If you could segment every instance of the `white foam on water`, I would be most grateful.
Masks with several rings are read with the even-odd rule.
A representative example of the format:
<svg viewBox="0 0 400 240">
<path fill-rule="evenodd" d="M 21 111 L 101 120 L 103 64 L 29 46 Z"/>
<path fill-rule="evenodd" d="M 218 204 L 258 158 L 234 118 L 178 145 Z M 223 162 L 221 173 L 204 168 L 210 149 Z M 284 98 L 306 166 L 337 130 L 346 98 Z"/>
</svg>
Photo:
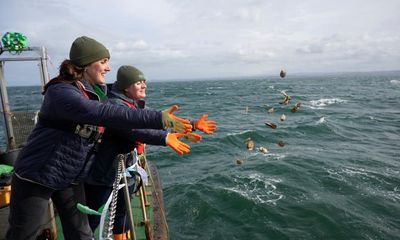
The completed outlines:
<svg viewBox="0 0 400 240">
<path fill-rule="evenodd" d="M 244 131 L 233 133 L 227 133 L 227 136 L 235 136 L 244 134 L 250 132 L 252 132 L 252 130 L 244 130 Z"/>
<path fill-rule="evenodd" d="M 316 123 L 318 124 L 322 124 L 322 123 L 326 122 L 325 117 L 321 117 Z"/>
<path fill-rule="evenodd" d="M 396 192 L 396 188 L 395 187 L 393 191 L 387 191 L 386 194 L 383 195 L 390 199 L 394 201 L 400 201 L 400 191 L 397 190 Z"/>
<path fill-rule="evenodd" d="M 342 172 L 345 173 L 350 176 L 361 175 L 365 176 L 369 176 L 367 172 L 366 173 L 365 169 L 361 168 L 357 168 L 347 167 L 349 168 L 344 168 L 343 167 Z"/>
<path fill-rule="evenodd" d="M 339 104 L 348 102 L 349 101 L 338 98 L 324 98 L 317 100 L 313 100 L 309 101 L 310 105 L 309 107 L 313 109 L 322 109 L 327 106 L 330 105 L 335 104 Z"/>
<path fill-rule="evenodd" d="M 339 181 L 346 182 L 346 181 L 343 175 L 339 174 L 341 173 L 335 169 L 328 169 L 326 170 L 330 178 L 335 179 Z"/>
<path fill-rule="evenodd" d="M 206 88 L 212 90 L 215 89 L 222 89 L 225 87 L 219 86 L 211 86 L 209 87 Z"/>
<path fill-rule="evenodd" d="M 368 171 L 363 168 L 347 167 L 342 167 L 344 168 L 336 169 L 329 169 L 327 170 L 331 177 L 332 176 L 337 176 L 334 178 L 338 179 L 343 180 L 346 178 L 356 178 L 354 177 L 361 178 L 366 178 L 375 179 L 381 182 L 382 182 L 382 180 L 374 175 L 374 172 Z"/>
<path fill-rule="evenodd" d="M 278 161 L 283 159 L 287 156 L 285 154 L 269 153 L 265 154 L 262 155 L 264 155 L 270 160 L 274 160 Z M 261 152 L 260 154 L 262 154 Z"/>
<path fill-rule="evenodd" d="M 400 80 L 392 79 L 394 80 L 390 80 L 390 83 L 394 85 L 400 85 Z"/>
<path fill-rule="evenodd" d="M 395 190 L 397 189 L 395 188 L 392 190 L 387 190 L 383 189 L 380 187 L 374 187 L 368 186 L 363 190 L 366 192 L 370 195 L 376 196 L 379 197 L 383 197 L 394 202 L 400 202 L 400 192 Z"/>
<path fill-rule="evenodd" d="M 381 197 L 384 197 L 392 201 L 396 202 L 400 202 L 400 191 L 399 186 L 393 186 L 393 183 L 387 181 L 381 177 L 381 173 L 369 170 L 363 168 L 345 167 L 338 169 L 327 169 L 330 178 L 335 179 L 349 185 L 352 185 L 358 189 L 359 189 L 365 194 Z M 358 179 L 362 179 L 361 184 L 359 184 L 360 180 Z M 392 188 L 394 190 L 388 190 Z M 373 180 L 373 182 L 370 181 Z M 357 184 L 354 183 L 357 182 Z"/>
<path fill-rule="evenodd" d="M 362 178 L 366 180 L 366 178 L 374 178 L 376 177 L 369 174 L 365 170 L 365 169 L 360 168 L 346 167 L 342 167 L 344 168 L 334 169 L 327 169 L 329 176 L 330 177 L 337 180 L 348 183 L 351 182 L 351 179 L 356 178 Z"/>
<path fill-rule="evenodd" d="M 277 190 L 276 184 L 282 181 L 279 179 L 269 178 L 258 173 L 254 173 L 247 176 L 239 176 L 233 180 L 236 184 L 236 186 L 228 188 L 224 188 L 225 190 L 237 193 L 238 194 L 245 198 L 260 204 L 271 204 L 276 205 L 277 201 L 283 198 L 283 194 L 279 193 Z"/>
</svg>

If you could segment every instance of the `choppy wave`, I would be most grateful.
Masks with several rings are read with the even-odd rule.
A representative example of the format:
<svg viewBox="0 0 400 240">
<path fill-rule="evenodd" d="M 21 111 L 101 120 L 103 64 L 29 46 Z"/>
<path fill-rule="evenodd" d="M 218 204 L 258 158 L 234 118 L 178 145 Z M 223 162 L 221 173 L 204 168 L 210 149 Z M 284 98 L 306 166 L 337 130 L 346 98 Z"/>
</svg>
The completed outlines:
<svg viewBox="0 0 400 240">
<path fill-rule="evenodd" d="M 263 155 L 265 156 L 267 160 L 279 161 L 282 160 L 286 157 L 288 156 L 286 154 L 274 153 L 270 153 L 264 154 L 260 153 L 258 154 Z"/>
<path fill-rule="evenodd" d="M 323 99 L 316 100 L 312 100 L 308 103 L 310 103 L 310 108 L 315 109 L 322 109 L 325 107 L 329 105 L 335 104 L 339 104 L 348 102 L 349 101 L 338 98 L 321 98 Z"/>
<path fill-rule="evenodd" d="M 400 85 L 400 80 L 392 79 L 394 80 L 390 80 L 390 83 L 394 85 Z"/>
<path fill-rule="evenodd" d="M 225 188 L 225 190 L 231 191 L 236 193 L 240 195 L 245 198 L 255 202 L 255 203 L 266 204 L 276 204 L 279 200 L 283 198 L 283 194 L 278 191 L 276 185 L 281 182 L 281 180 L 267 177 L 257 173 L 254 173 L 247 176 L 239 176 L 233 180 L 237 186 Z"/>
<path fill-rule="evenodd" d="M 393 201 L 397 201 L 400 200 L 400 192 L 397 185 L 393 185 L 391 181 L 381 173 L 368 170 L 364 168 L 356 167 L 343 167 L 338 169 L 328 169 L 327 171 L 330 177 L 351 186 L 364 194 L 366 194 L 385 197 Z"/>
<path fill-rule="evenodd" d="M 321 124 L 325 122 L 326 122 L 325 117 L 321 117 L 317 122 L 317 124 Z"/>
<path fill-rule="evenodd" d="M 238 136 L 253 132 L 252 130 L 242 130 L 244 131 L 235 132 L 227 133 L 227 136 Z"/>
</svg>

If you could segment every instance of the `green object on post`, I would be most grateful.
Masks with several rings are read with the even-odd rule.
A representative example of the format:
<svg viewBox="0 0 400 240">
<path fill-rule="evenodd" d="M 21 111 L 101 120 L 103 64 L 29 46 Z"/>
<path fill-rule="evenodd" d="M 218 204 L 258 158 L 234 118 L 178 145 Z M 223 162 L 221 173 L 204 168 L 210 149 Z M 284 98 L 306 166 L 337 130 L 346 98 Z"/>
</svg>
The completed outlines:
<svg viewBox="0 0 400 240">
<path fill-rule="evenodd" d="M 16 32 L 8 32 L 2 36 L 2 43 L 5 49 L 9 51 L 11 53 L 20 54 L 22 51 L 22 49 L 26 48 L 27 44 L 27 36 L 26 38 L 23 34 Z"/>
</svg>

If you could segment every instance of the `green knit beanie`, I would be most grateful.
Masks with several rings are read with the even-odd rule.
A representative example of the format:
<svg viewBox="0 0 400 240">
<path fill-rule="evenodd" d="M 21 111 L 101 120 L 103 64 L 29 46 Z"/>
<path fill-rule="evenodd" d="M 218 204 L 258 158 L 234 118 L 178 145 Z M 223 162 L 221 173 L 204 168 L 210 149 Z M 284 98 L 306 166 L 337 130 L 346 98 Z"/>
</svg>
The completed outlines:
<svg viewBox="0 0 400 240">
<path fill-rule="evenodd" d="M 124 65 L 119 68 L 117 74 L 117 79 L 115 83 L 114 84 L 117 89 L 121 91 L 122 91 L 128 87 L 132 84 L 141 81 L 145 81 L 145 78 L 142 72 L 136 68 L 132 66 Z"/>
<path fill-rule="evenodd" d="M 93 39 L 85 36 L 81 36 L 76 39 L 72 44 L 69 55 L 71 62 L 77 66 L 82 67 L 94 62 L 100 60 L 104 58 L 110 58 L 110 54 L 108 50 L 104 45 Z"/>
</svg>

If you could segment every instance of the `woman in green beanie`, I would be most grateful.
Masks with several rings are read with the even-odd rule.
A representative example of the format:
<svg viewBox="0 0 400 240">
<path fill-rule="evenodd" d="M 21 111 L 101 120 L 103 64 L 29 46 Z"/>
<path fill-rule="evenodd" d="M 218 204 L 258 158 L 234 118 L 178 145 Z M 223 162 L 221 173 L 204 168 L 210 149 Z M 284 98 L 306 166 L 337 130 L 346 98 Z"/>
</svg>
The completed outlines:
<svg viewBox="0 0 400 240">
<path fill-rule="evenodd" d="M 85 189 L 87 204 L 91 209 L 98 209 L 105 204 L 111 192 L 118 166 L 118 162 L 116 158 L 118 154 L 126 154 L 127 160 L 126 164 L 127 168 L 136 163 L 137 156 L 144 153 L 144 143 L 153 145 L 168 146 L 181 155 L 181 150 L 174 147 L 175 137 L 176 133 L 171 133 L 165 130 L 143 129 L 135 129 L 131 131 L 124 131 L 108 128 L 104 134 L 102 140 L 94 154 L 93 166 L 86 180 Z M 108 94 L 110 103 L 128 108 L 143 109 L 145 106 L 144 98 L 146 97 L 146 79 L 143 73 L 138 69 L 132 66 L 124 65 L 119 68 L 117 74 L 117 78 Z M 128 221 L 126 218 L 126 211 L 123 191 L 119 191 L 113 229 L 115 240 L 127 239 Z M 207 121 L 203 117 L 193 122 L 193 130 L 197 129 L 208 134 L 212 134 L 216 128 L 216 123 L 213 121 Z M 89 224 L 94 232 L 100 221 L 100 217 L 96 215 L 89 215 Z M 189 141 L 196 142 L 200 141 L 202 137 L 194 133 L 187 133 L 185 136 Z"/>
<path fill-rule="evenodd" d="M 99 42 L 91 38 L 84 36 L 76 39 L 71 46 L 69 60 L 64 60 L 60 66 L 59 75 L 50 81 L 44 88 L 44 99 L 40 110 L 38 122 L 20 153 L 14 167 L 10 208 L 9 227 L 6 237 L 7 240 L 36 239 L 48 208 L 48 202 L 50 197 L 57 209 L 62 225 L 65 240 L 92 239 L 93 234 L 88 224 L 87 216 L 79 212 L 76 207 L 77 202 L 85 203 L 82 179 L 87 174 L 86 157 L 89 151 L 99 139 L 103 131 L 101 126 L 122 129 L 144 128 L 161 129 L 172 127 L 178 132 L 190 132 L 192 127 L 189 121 L 176 117 L 173 113 L 178 107 L 174 106 L 162 112 L 143 109 L 134 109 L 98 102 L 103 95 L 99 95 L 101 88 L 105 87 L 105 76 L 110 70 L 108 63 L 110 56 L 109 51 Z M 189 152 L 189 145 L 184 145 L 184 153 Z"/>
</svg>

